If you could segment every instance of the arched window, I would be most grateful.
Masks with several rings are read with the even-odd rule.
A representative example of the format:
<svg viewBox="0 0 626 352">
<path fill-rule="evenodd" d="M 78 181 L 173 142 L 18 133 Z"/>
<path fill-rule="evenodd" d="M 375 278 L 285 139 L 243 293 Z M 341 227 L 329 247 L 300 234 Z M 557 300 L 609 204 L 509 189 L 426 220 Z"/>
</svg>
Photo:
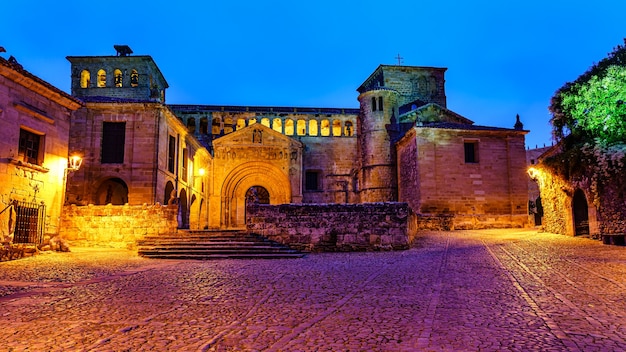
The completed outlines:
<svg viewBox="0 0 626 352">
<path fill-rule="evenodd" d="M 372 111 L 376 111 L 376 97 L 372 97 L 371 102 L 372 107 Z"/>
<path fill-rule="evenodd" d="M 100 69 L 97 74 L 97 87 L 106 87 L 106 74 L 105 70 L 101 69 Z"/>
<path fill-rule="evenodd" d="M 195 118 L 191 117 L 187 119 L 187 128 L 189 133 L 195 133 L 196 127 L 196 125 Z"/>
<path fill-rule="evenodd" d="M 114 72 L 114 83 L 115 87 L 122 87 L 122 81 L 123 83 L 122 75 L 122 71 L 119 69 L 115 69 Z"/>
<path fill-rule="evenodd" d="M 130 83 L 131 87 L 137 87 L 139 84 L 139 78 L 138 71 L 134 69 L 131 72 L 130 79 Z"/>
<path fill-rule="evenodd" d="M 90 72 L 87 70 L 83 70 L 81 73 L 80 84 L 81 88 L 89 88 L 90 84 Z"/>
<path fill-rule="evenodd" d="M 383 96 L 379 97 L 378 104 L 378 109 L 379 111 L 383 111 L 384 110 L 383 105 L 383 97 L 381 97 Z"/>
<path fill-rule="evenodd" d="M 249 126 L 253 125 L 257 123 L 257 119 L 255 118 L 249 118 L 248 121 L 248 126 Z"/>
<path fill-rule="evenodd" d="M 242 128 L 246 127 L 246 123 L 245 119 L 239 118 L 241 119 L 237 119 L 236 131 Z"/>
<path fill-rule="evenodd" d="M 312 136 L 317 136 L 318 134 L 318 121 L 313 119 L 311 120 L 309 120 L 309 135 Z"/>
<path fill-rule="evenodd" d="M 212 119 L 212 134 L 215 135 L 219 135 L 221 131 L 221 119 L 218 117 Z"/>
<path fill-rule="evenodd" d="M 342 134 L 341 120 L 333 120 L 333 126 L 332 130 L 333 132 L 333 136 L 341 136 Z"/>
<path fill-rule="evenodd" d="M 321 122 L 321 136 L 329 136 L 330 134 L 330 121 L 327 119 L 323 119 Z"/>
<path fill-rule="evenodd" d="M 297 121 L 297 134 L 298 136 L 302 136 L 306 135 L 306 120 L 300 119 L 298 120 Z"/>
<path fill-rule="evenodd" d="M 344 125 L 344 135 L 347 136 L 353 136 L 354 132 L 353 127 L 353 123 L 350 121 L 346 121 Z"/>
<path fill-rule="evenodd" d="M 233 119 L 231 118 L 225 118 L 224 123 L 224 133 L 227 134 L 233 132 Z"/>
<path fill-rule="evenodd" d="M 282 120 L 279 118 L 274 118 L 272 122 L 272 126 L 273 130 L 278 131 L 276 132 L 282 133 Z"/>
<path fill-rule="evenodd" d="M 289 135 L 290 136 L 294 135 L 294 121 L 291 119 L 286 119 L 285 122 L 285 135 Z"/>
<path fill-rule="evenodd" d="M 204 117 L 200 119 L 200 134 L 207 134 L 208 132 L 208 119 L 205 117 Z"/>
<path fill-rule="evenodd" d="M 266 117 L 265 117 L 261 119 L 261 124 L 269 128 L 270 126 L 270 119 Z"/>
</svg>

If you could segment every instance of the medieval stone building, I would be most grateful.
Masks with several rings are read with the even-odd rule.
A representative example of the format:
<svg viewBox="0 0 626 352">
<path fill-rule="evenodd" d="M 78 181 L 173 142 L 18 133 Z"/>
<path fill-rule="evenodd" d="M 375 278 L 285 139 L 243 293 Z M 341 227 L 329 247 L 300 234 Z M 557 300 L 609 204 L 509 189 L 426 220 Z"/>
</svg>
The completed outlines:
<svg viewBox="0 0 626 352">
<path fill-rule="evenodd" d="M 80 101 L 28 72 L 12 57 L 7 60 L 0 57 L 0 232 L 0 242 L 31 243 L 39 243 L 45 233 L 59 233 L 59 221 L 64 201 L 64 187 L 66 179 L 71 171 L 68 167 L 70 122 L 73 112 L 83 105 Z"/>
<path fill-rule="evenodd" d="M 117 46 L 118 56 L 71 56 L 72 95 L 85 103 L 76 113 L 72 123 L 70 149 L 83 151 L 84 167 L 74 175 L 68 189 L 68 201 L 74 204 L 179 204 L 179 228 L 240 228 L 246 225 L 246 202 L 253 201 L 266 204 L 407 202 L 416 214 L 451 216 L 455 228 L 523 226 L 527 223 L 527 195 L 525 165 L 524 131 L 520 125 L 510 129 L 474 125 L 472 121 L 446 109 L 444 68 L 380 65 L 358 89 L 360 109 L 295 107 L 195 105 L 170 105 L 165 102 L 167 82 L 150 56 L 133 56 L 128 46 Z"/>
</svg>

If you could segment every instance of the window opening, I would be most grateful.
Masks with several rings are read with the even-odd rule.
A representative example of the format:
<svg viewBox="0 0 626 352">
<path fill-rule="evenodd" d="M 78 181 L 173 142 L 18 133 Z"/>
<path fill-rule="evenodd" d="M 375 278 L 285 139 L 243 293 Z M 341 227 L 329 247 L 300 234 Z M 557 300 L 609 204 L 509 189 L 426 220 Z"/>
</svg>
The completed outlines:
<svg viewBox="0 0 626 352">
<path fill-rule="evenodd" d="M 302 119 L 298 119 L 300 120 L 297 120 L 297 134 L 298 136 L 302 136 L 306 135 L 306 121 Z"/>
<path fill-rule="evenodd" d="M 205 117 L 201 118 L 200 119 L 200 134 L 208 134 L 208 119 Z"/>
<path fill-rule="evenodd" d="M 282 128 L 282 120 L 279 118 L 274 118 L 272 122 L 272 126 L 273 130 L 274 130 L 280 133 L 283 133 Z"/>
<path fill-rule="evenodd" d="M 219 135 L 221 130 L 221 120 L 218 116 L 217 118 L 213 118 L 212 123 L 212 134 L 215 135 Z"/>
<path fill-rule="evenodd" d="M 376 97 L 372 97 L 371 102 L 372 107 L 372 111 L 376 111 L 377 110 L 376 107 Z"/>
<path fill-rule="evenodd" d="M 246 123 L 245 119 L 241 119 L 241 118 L 237 120 L 237 122 L 236 129 L 238 130 L 242 128 L 246 127 Z"/>
<path fill-rule="evenodd" d="M 42 150 L 43 144 L 43 136 L 23 129 L 20 129 L 19 145 L 18 149 L 18 153 L 19 159 L 25 162 L 37 165 L 41 165 L 43 162 L 43 154 Z"/>
<path fill-rule="evenodd" d="M 291 136 L 294 135 L 294 121 L 291 119 L 286 119 L 285 122 L 285 135 Z"/>
<path fill-rule="evenodd" d="M 80 84 L 81 88 L 89 88 L 90 84 L 90 72 L 87 70 L 83 70 L 81 73 Z"/>
<path fill-rule="evenodd" d="M 477 148 L 478 144 L 477 142 L 465 142 L 464 144 L 465 158 L 465 163 L 478 163 L 478 152 Z"/>
<path fill-rule="evenodd" d="M 187 148 L 183 148 L 182 153 L 182 161 L 181 174 L 183 182 L 187 182 L 188 180 L 188 173 L 187 168 L 188 170 L 188 150 Z"/>
<path fill-rule="evenodd" d="M 125 132 L 126 122 L 103 122 L 102 146 L 101 157 L 101 163 L 105 164 L 108 163 L 124 163 Z"/>
<path fill-rule="evenodd" d="M 309 135 L 313 136 L 317 136 L 319 132 L 318 131 L 318 121 L 313 119 L 314 120 L 309 120 Z"/>
<path fill-rule="evenodd" d="M 270 119 L 266 117 L 261 119 L 261 124 L 269 128 L 270 126 Z"/>
<path fill-rule="evenodd" d="M 105 70 L 101 69 L 100 69 L 97 74 L 97 87 L 106 87 L 106 74 Z"/>
<path fill-rule="evenodd" d="M 321 122 L 321 136 L 329 136 L 330 134 L 330 121 L 326 119 L 323 119 Z"/>
<path fill-rule="evenodd" d="M 305 174 L 305 190 L 310 191 L 316 191 L 321 190 L 319 179 L 320 173 L 319 171 L 306 171 Z"/>
<path fill-rule="evenodd" d="M 333 120 L 333 127 L 332 132 L 333 130 L 333 136 L 341 136 L 342 134 L 341 120 Z"/>
<path fill-rule="evenodd" d="M 346 121 L 344 125 L 344 132 L 345 136 L 353 136 L 354 132 L 353 127 L 353 123 L 350 121 Z"/>
<path fill-rule="evenodd" d="M 383 105 L 383 97 L 381 97 L 383 96 L 379 97 L 378 104 L 378 109 L 379 111 L 383 111 L 384 110 Z"/>
<path fill-rule="evenodd" d="M 133 69 L 131 72 L 130 79 L 131 84 L 130 82 L 131 87 L 137 87 L 139 84 L 139 76 L 137 70 Z"/>
<path fill-rule="evenodd" d="M 187 119 L 187 128 L 189 133 L 195 133 L 196 127 L 196 125 L 195 118 L 191 117 Z"/>
<path fill-rule="evenodd" d="M 114 72 L 114 83 L 115 87 L 122 87 L 122 80 L 123 82 L 122 76 L 122 71 L 119 69 L 115 69 Z"/>
<path fill-rule="evenodd" d="M 174 173 L 175 169 L 176 153 L 176 138 L 173 136 L 169 136 L 168 155 L 168 171 L 172 173 Z"/>
</svg>

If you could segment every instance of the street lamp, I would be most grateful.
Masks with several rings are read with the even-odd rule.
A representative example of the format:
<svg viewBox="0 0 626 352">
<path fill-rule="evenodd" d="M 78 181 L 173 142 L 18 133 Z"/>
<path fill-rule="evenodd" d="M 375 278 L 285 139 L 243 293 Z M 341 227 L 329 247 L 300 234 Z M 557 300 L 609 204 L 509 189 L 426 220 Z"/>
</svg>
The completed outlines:
<svg viewBox="0 0 626 352">
<path fill-rule="evenodd" d="M 82 159 L 81 157 L 77 155 L 74 155 L 70 157 L 68 161 L 68 167 L 67 171 L 78 171 L 82 163 Z"/>
</svg>

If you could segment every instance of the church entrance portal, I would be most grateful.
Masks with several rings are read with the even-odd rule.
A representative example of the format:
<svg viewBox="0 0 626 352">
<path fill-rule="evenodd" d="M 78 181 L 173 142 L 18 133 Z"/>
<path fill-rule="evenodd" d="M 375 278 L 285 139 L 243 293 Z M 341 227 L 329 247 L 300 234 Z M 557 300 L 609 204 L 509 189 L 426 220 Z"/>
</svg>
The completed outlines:
<svg viewBox="0 0 626 352">
<path fill-rule="evenodd" d="M 285 204 L 291 202 L 291 184 L 287 174 L 277 167 L 267 163 L 252 162 L 242 164 L 230 172 L 224 183 L 222 188 L 221 223 L 221 228 L 244 228 L 246 224 L 245 218 L 246 212 L 245 210 L 248 203 L 254 201 L 260 204 Z"/>
<path fill-rule="evenodd" d="M 575 230 L 575 236 L 585 235 L 589 235 L 589 229 L 588 206 L 585 195 L 582 190 L 578 189 L 574 192 L 573 203 L 573 210 Z"/>
</svg>

